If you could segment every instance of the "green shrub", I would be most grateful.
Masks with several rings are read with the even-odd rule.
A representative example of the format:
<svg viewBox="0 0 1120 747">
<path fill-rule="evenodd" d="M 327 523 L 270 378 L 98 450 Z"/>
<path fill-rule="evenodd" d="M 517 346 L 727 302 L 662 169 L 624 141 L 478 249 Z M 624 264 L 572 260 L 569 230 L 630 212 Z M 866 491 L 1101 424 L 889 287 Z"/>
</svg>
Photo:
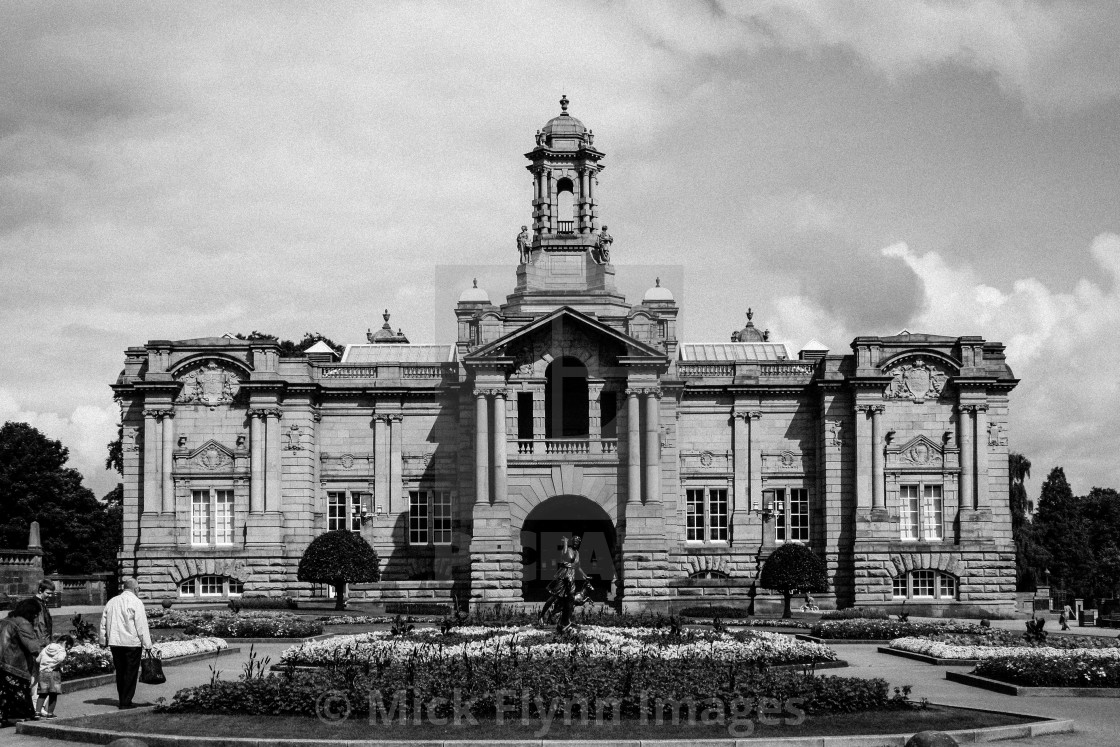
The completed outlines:
<svg viewBox="0 0 1120 747">
<path fill-rule="evenodd" d="M 825 612 L 820 616 L 820 621 L 833 620 L 864 619 L 875 619 L 884 620 L 889 619 L 888 613 L 881 609 L 875 608 L 854 607 L 846 609 Z"/>
<path fill-rule="evenodd" d="M 976 625 L 957 623 L 953 621 L 921 622 L 907 622 L 885 619 L 872 619 L 859 618 L 842 620 L 819 621 L 810 628 L 811 635 L 825 639 L 890 640 L 894 638 L 932 636 L 947 633 L 964 633 L 977 634 L 984 629 Z"/>
<path fill-rule="evenodd" d="M 297 579 L 303 582 L 330 584 L 336 588 L 336 609 L 343 609 L 345 605 L 344 589 L 347 583 L 372 583 L 380 580 L 379 562 L 376 552 L 359 533 L 341 530 L 331 531 L 317 537 L 308 545 L 298 564 Z"/>
<path fill-rule="evenodd" d="M 827 591 L 828 585 L 827 569 L 823 560 L 807 546 L 793 541 L 782 545 L 767 558 L 759 576 L 758 585 L 766 589 L 779 592 L 783 595 L 783 618 L 792 617 L 791 602 L 793 594 L 821 592 Z"/>
<path fill-rule="evenodd" d="M 323 625 L 320 621 L 307 619 L 289 615 L 282 617 L 248 617 L 240 616 L 222 616 L 200 621 L 187 627 L 184 632 L 188 635 L 207 636 L 226 638 L 304 638 L 323 634 Z"/>
</svg>

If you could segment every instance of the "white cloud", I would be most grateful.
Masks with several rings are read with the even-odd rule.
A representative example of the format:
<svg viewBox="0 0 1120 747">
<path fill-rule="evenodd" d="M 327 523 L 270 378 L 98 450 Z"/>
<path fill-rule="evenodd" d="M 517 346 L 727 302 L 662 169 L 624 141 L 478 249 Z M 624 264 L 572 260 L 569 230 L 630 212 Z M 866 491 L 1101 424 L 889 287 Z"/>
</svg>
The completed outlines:
<svg viewBox="0 0 1120 747">
<path fill-rule="evenodd" d="M 1006 292 L 980 282 L 971 268 L 951 267 L 934 252 L 919 255 L 901 243 L 883 249 L 884 256 L 900 259 L 918 276 L 924 287 L 924 305 L 912 320 L 911 330 L 945 334 L 975 334 L 1006 343 L 1009 364 L 1021 383 L 1012 396 L 1012 447 L 1028 456 L 1035 465 L 1036 487 L 1052 466 L 1063 466 L 1076 491 L 1085 491 L 1093 485 L 1112 487 L 1120 485 L 1116 456 L 1120 451 L 1120 434 L 1110 418 L 1101 417 L 1102 412 L 1115 412 L 1120 402 L 1120 348 L 1115 344 L 1120 323 L 1120 236 L 1106 232 L 1095 237 L 1089 250 L 1103 272 L 1098 279 L 1081 279 L 1070 292 L 1058 292 L 1036 277 L 1019 278 Z"/>
<path fill-rule="evenodd" d="M 115 407 L 78 406 L 67 416 L 52 412 L 35 412 L 22 409 L 13 392 L 0 387 L 0 422 L 26 422 L 69 449 L 69 466 L 82 473 L 86 483 L 99 499 L 118 482 L 117 475 L 104 469 L 108 443 L 116 438 L 119 412 Z"/>
</svg>

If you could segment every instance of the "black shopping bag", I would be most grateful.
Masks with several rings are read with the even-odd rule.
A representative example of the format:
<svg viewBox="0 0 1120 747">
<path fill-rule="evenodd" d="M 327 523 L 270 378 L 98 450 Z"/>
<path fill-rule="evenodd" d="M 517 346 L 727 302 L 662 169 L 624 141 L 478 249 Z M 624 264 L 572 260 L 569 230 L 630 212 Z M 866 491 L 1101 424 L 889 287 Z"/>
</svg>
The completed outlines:
<svg viewBox="0 0 1120 747">
<path fill-rule="evenodd" d="M 145 652 L 141 662 L 139 681 L 144 684 L 155 685 L 166 683 L 166 678 L 163 672 L 162 662 L 159 655 L 148 649 Z"/>
</svg>

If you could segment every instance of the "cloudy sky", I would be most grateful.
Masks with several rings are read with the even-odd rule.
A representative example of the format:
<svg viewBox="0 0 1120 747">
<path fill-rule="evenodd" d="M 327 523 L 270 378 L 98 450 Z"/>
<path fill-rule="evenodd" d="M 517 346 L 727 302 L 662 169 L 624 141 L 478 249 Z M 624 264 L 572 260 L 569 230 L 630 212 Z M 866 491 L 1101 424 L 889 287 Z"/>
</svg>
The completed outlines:
<svg viewBox="0 0 1120 747">
<path fill-rule="evenodd" d="M 449 305 L 473 274 L 496 300 L 513 289 L 514 236 L 530 214 L 531 185 L 523 157 L 565 93 L 608 157 L 598 192 L 620 279 L 632 298 L 662 275 L 681 301 L 684 338 L 724 341 L 752 306 L 758 322 L 795 349 L 814 338 L 842 353 L 856 334 L 893 334 L 901 329 L 1002 340 L 1021 384 L 1014 394 L 1011 445 L 1034 462 L 1033 493 L 1051 466 L 1063 465 L 1076 490 L 1120 485 L 1120 348 L 1120 3 L 1040 2 L 649 2 L 641 2 L 329 3 L 4 3 L 0 10 L 0 329 L 9 346 L 0 357 L 0 420 L 26 420 L 63 441 L 99 496 L 116 482 L 101 466 L 119 415 L 108 387 L 121 369 L 124 348 L 144 341 L 262 330 L 290 338 L 317 330 L 341 342 L 361 341 L 386 307 L 414 341 L 450 341 L 454 327 Z"/>
</svg>

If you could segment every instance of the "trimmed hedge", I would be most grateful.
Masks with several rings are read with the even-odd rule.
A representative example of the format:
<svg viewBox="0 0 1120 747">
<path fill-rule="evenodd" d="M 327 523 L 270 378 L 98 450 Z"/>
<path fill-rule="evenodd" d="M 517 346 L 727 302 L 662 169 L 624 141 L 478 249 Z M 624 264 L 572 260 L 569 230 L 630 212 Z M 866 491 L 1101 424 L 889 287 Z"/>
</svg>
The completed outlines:
<svg viewBox="0 0 1120 747">
<path fill-rule="evenodd" d="M 446 604 L 411 602 L 404 603 L 388 603 L 385 607 L 385 611 L 387 615 L 419 615 L 442 616 L 450 615 L 452 611 L 451 606 Z"/>
<path fill-rule="evenodd" d="M 824 612 L 820 617 L 820 621 L 835 620 L 866 619 L 887 620 L 889 617 L 888 613 L 881 609 L 875 608 L 852 607 L 852 608 Z"/>
<path fill-rule="evenodd" d="M 683 608 L 679 610 L 678 614 L 683 617 L 702 618 L 740 619 L 749 617 L 746 608 L 721 605 L 711 605 L 709 606 L 692 606 Z"/>
<path fill-rule="evenodd" d="M 295 598 L 285 596 L 280 597 L 250 596 L 230 599 L 229 608 L 235 612 L 242 610 L 290 609 L 297 609 L 298 604 Z"/>
</svg>

